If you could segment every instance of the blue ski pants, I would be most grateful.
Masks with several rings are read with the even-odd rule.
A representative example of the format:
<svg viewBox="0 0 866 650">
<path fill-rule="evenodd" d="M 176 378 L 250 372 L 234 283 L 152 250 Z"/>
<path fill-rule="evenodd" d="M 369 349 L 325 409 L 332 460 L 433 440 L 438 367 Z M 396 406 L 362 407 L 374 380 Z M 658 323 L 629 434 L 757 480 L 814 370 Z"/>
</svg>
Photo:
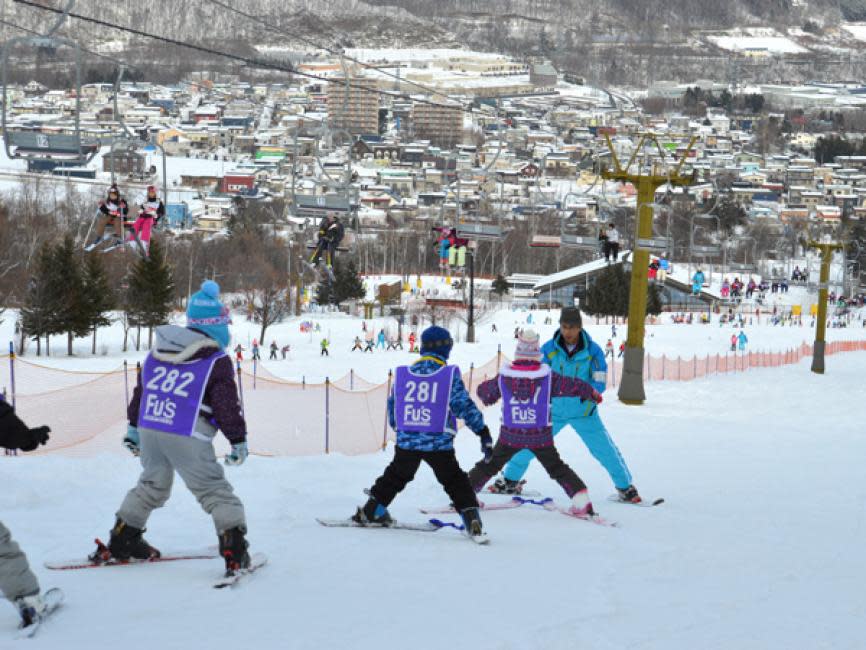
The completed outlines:
<svg viewBox="0 0 866 650">
<path fill-rule="evenodd" d="M 590 415 L 567 420 L 553 420 L 553 435 L 555 436 L 567 425 L 571 425 L 578 434 L 592 455 L 607 471 L 616 487 L 623 489 L 632 484 L 632 477 L 624 459 L 601 420 L 597 410 Z M 521 479 L 527 471 L 529 464 L 534 458 L 533 452 L 527 448 L 514 455 L 504 470 L 503 474 L 506 479 L 516 481 Z"/>
</svg>

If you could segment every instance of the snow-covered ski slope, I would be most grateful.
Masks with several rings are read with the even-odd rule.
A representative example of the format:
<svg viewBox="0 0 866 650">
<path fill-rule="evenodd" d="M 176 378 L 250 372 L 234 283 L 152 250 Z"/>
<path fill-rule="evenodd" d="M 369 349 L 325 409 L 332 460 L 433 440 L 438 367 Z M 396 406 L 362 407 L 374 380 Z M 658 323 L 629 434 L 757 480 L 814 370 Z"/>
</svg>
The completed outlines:
<svg viewBox="0 0 866 650">
<path fill-rule="evenodd" d="M 349 516 L 391 457 L 391 450 L 359 456 L 251 457 L 245 465 L 226 470 L 247 508 L 252 550 L 267 553 L 270 564 L 236 589 L 223 592 L 209 588 L 221 570 L 219 560 L 73 572 L 43 570 L 42 561 L 86 555 L 95 536 L 105 537 L 123 496 L 136 480 L 140 464 L 119 447 L 97 454 L 0 457 L 0 516 L 26 551 L 44 587 L 61 586 L 68 597 L 63 611 L 33 640 L 33 648 L 92 648 L 108 642 L 130 648 L 393 648 L 644 648 L 861 648 L 866 564 L 858 560 L 866 530 L 866 489 L 862 485 L 862 460 L 866 455 L 866 430 L 862 423 L 864 352 L 828 356 L 826 376 L 811 374 L 808 363 L 691 381 L 649 383 L 644 407 L 625 407 L 610 390 L 600 410 L 645 495 L 666 497 L 662 507 L 642 509 L 607 502 L 611 482 L 570 429 L 557 438 L 563 456 L 585 478 L 598 511 L 621 526 L 612 530 L 530 507 L 483 514 L 491 545 L 480 549 L 449 528 L 435 533 L 323 528 L 314 518 Z M 300 334 L 297 320 L 275 327 L 272 338 L 292 344 L 292 360 L 263 363 L 281 376 L 338 376 L 351 368 L 373 381 L 381 381 L 388 367 L 412 359 L 408 351 L 349 355 L 352 337 L 362 333 L 358 319 L 307 316 L 322 325 L 322 333 Z M 147 539 L 164 551 L 206 548 L 217 542 L 210 520 L 177 480 L 173 498 L 149 520 Z M 733 327 L 713 325 L 648 325 L 647 349 L 654 354 L 683 355 L 725 352 Z M 457 344 L 454 358 L 462 365 L 487 361 L 500 343 L 510 356 L 514 326 L 525 326 L 528 313 L 503 311 L 479 327 L 482 344 Z M 425 521 L 418 507 L 448 503 L 431 472 L 425 466 L 390 509 L 398 520 Z M 813 337 L 810 327 L 747 326 L 751 348 L 784 349 Z M 51 363 L 66 368 L 116 367 L 121 358 L 115 331 L 104 334 L 108 355 L 93 359 L 85 339 L 78 342 L 79 359 L 52 358 Z M 527 476 L 530 487 L 565 504 L 565 496 L 535 463 Z M 463 430 L 456 444 L 461 465 L 468 469 L 480 456 L 477 439 Z M 5 628 L 11 640 L 17 621 L 13 608 L 0 609 L 0 649 Z M 828 330 L 831 340 L 865 338 L 862 327 Z M 318 357 L 318 339 L 326 333 L 333 341 L 330 359 Z M 586 322 L 587 329 L 603 345 L 611 327 Z M 544 338 L 554 331 L 542 310 L 532 314 Z M 255 327 L 235 318 L 235 333 L 245 344 Z M 120 408 L 94 395 L 89 408 Z M 485 411 L 492 430 L 497 430 L 496 408 Z M 0 336 L 11 338 L 9 317 Z"/>
</svg>

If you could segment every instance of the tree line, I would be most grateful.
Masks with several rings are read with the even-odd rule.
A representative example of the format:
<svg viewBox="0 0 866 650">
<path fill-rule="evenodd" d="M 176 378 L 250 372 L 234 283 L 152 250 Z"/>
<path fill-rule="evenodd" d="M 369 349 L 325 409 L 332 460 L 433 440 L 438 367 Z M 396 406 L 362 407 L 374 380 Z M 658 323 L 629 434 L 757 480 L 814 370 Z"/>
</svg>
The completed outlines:
<svg viewBox="0 0 866 650">
<path fill-rule="evenodd" d="M 110 276 L 102 256 L 98 254 L 84 255 L 75 244 L 73 238 L 68 235 L 58 242 L 45 242 L 39 250 L 31 273 L 21 309 L 18 330 L 21 342 L 18 349 L 24 349 L 24 341 L 31 338 L 36 344 L 37 357 L 42 354 L 42 343 L 44 338 L 46 356 L 50 353 L 50 336 L 64 334 L 67 338 L 67 354 L 72 355 L 74 338 L 92 335 L 92 354 L 96 353 L 98 328 L 111 325 L 113 310 L 121 310 L 124 326 L 124 351 L 127 347 L 129 329 L 137 328 L 136 349 L 141 349 L 141 327 L 149 328 L 148 347 L 152 342 L 152 328 L 166 322 L 174 306 L 174 287 L 169 266 L 159 245 L 152 242 L 149 257 L 137 259 L 118 287 Z"/>
</svg>

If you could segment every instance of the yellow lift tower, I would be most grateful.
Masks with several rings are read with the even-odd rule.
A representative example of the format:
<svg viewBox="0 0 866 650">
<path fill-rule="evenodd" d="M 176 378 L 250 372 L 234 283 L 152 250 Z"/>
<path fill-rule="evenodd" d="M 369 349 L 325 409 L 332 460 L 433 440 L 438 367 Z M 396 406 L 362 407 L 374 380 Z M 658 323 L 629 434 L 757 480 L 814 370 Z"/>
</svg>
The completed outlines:
<svg viewBox="0 0 866 650">
<path fill-rule="evenodd" d="M 672 169 L 660 170 L 654 162 L 647 165 L 638 160 L 638 155 L 653 143 L 663 163 L 665 159 L 665 152 L 659 141 L 659 136 L 648 133 L 641 136 L 638 144 L 624 168 L 621 164 L 609 136 L 605 134 L 614 169 L 602 169 L 602 179 L 634 184 L 637 191 L 637 215 L 633 251 L 628 327 L 623 369 L 618 397 L 624 404 L 639 405 L 646 401 L 643 380 L 644 344 L 648 281 L 649 253 L 656 248 L 666 248 L 668 244 L 653 237 L 653 209 L 655 193 L 658 188 L 664 185 L 683 187 L 692 185 L 695 181 L 695 174 L 682 175 L 682 167 L 697 139 L 692 135 L 687 148 Z"/>
<path fill-rule="evenodd" d="M 819 291 L 818 310 L 816 324 L 816 333 L 813 351 L 813 358 L 811 368 L 812 372 L 819 374 L 824 374 L 825 367 L 824 360 L 829 280 L 830 268 L 833 252 L 844 249 L 844 245 L 839 243 L 821 243 L 814 241 L 809 241 L 808 245 L 821 251 L 822 255 L 819 283 Z"/>
</svg>

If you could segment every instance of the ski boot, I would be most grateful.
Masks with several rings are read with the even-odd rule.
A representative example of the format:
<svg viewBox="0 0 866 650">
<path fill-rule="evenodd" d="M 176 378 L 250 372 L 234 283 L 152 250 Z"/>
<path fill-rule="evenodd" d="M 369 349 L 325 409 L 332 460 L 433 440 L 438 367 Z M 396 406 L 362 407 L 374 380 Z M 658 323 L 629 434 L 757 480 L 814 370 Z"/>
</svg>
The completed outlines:
<svg viewBox="0 0 866 650">
<path fill-rule="evenodd" d="M 484 533 L 478 507 L 471 507 L 460 511 L 461 518 L 465 527 L 465 531 L 468 537 L 477 543 L 486 543 L 488 540 L 487 535 Z"/>
<path fill-rule="evenodd" d="M 579 517 L 591 517 L 596 515 L 586 489 L 576 492 L 572 497 L 572 504 L 569 509 L 570 513 Z"/>
<path fill-rule="evenodd" d="M 617 488 L 617 493 L 620 501 L 635 504 L 642 503 L 642 499 L 634 485 L 629 485 L 628 487 L 623 489 Z"/>
<path fill-rule="evenodd" d="M 13 601 L 18 610 L 21 617 L 21 628 L 27 628 L 34 624 L 39 622 L 47 607 L 40 593 L 31 595 L 18 597 Z"/>
<path fill-rule="evenodd" d="M 225 531 L 219 535 L 219 551 L 221 556 L 225 559 L 226 569 L 226 577 L 232 576 L 238 571 L 242 569 L 247 569 L 250 565 L 251 559 L 247 549 L 249 545 L 245 537 L 246 530 L 239 526 Z"/>
<path fill-rule="evenodd" d="M 525 481 L 516 481 L 507 479 L 499 476 L 489 490 L 491 493 L 517 495 L 521 493 Z"/>
<path fill-rule="evenodd" d="M 358 508 L 356 513 L 350 518 L 355 522 L 362 525 L 375 524 L 385 526 L 390 525 L 393 521 L 386 507 L 380 503 L 371 495 L 363 508 Z"/>
<path fill-rule="evenodd" d="M 160 552 L 149 544 L 143 537 L 144 529 L 140 529 L 127 525 L 122 519 L 118 518 L 112 530 L 109 542 L 107 546 L 97 539 L 97 550 L 88 558 L 95 562 L 107 562 L 111 560 L 125 562 L 131 559 L 140 560 L 147 560 L 160 557 Z"/>
<path fill-rule="evenodd" d="M 103 241 L 104 241 L 103 237 L 98 237 L 89 245 L 85 246 L 84 251 L 89 252 L 93 250 Z"/>
</svg>

